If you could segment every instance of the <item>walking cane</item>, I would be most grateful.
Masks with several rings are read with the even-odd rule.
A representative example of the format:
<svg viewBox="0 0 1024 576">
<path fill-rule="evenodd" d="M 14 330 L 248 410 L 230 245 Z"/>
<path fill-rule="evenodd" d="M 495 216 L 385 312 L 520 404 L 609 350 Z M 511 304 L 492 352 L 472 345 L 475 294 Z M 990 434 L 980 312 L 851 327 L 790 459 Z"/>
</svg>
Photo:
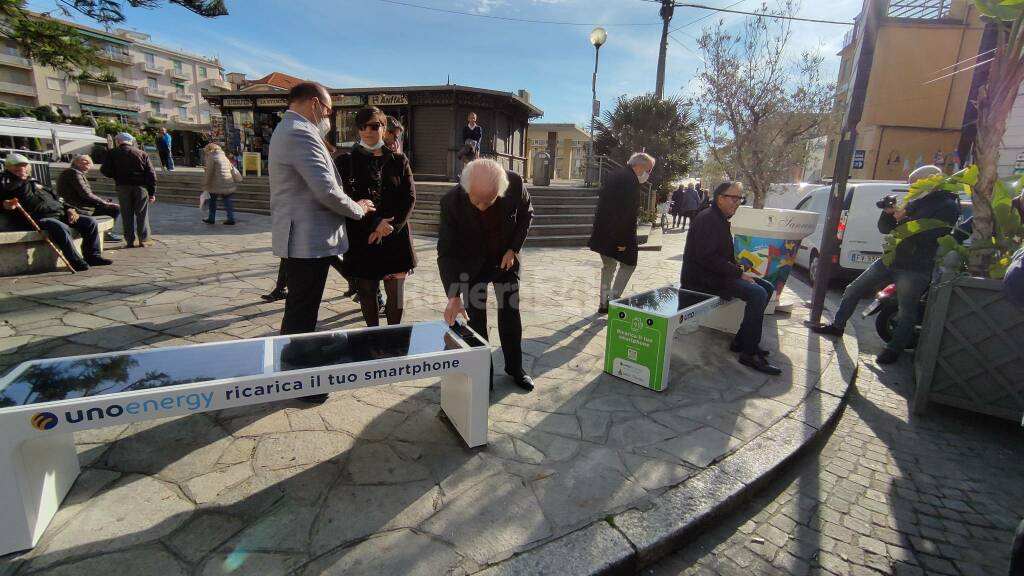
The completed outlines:
<svg viewBox="0 0 1024 576">
<path fill-rule="evenodd" d="M 38 233 L 42 236 L 45 241 L 59 258 L 64 262 L 67 267 L 71 270 L 72 274 L 76 273 L 75 269 L 64 255 L 53 243 L 50 239 L 47 233 L 45 233 L 25 209 L 21 205 L 19 202 L 14 206 L 28 221 Z"/>
</svg>

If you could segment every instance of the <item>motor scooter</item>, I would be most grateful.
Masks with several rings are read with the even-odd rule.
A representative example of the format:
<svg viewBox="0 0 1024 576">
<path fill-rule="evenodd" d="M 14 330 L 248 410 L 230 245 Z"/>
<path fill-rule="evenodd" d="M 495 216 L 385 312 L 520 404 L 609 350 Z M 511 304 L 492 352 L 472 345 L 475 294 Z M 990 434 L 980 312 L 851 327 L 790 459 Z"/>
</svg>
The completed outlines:
<svg viewBox="0 0 1024 576">
<path fill-rule="evenodd" d="M 895 329 L 896 321 L 898 314 L 898 303 L 896 293 L 896 286 L 893 282 L 877 293 L 874 301 L 862 313 L 863 319 L 876 314 L 875 327 L 878 335 L 884 342 L 889 342 Z M 916 348 L 927 303 L 928 291 L 926 290 L 920 297 L 917 311 L 913 335 L 906 347 L 907 351 Z"/>
</svg>

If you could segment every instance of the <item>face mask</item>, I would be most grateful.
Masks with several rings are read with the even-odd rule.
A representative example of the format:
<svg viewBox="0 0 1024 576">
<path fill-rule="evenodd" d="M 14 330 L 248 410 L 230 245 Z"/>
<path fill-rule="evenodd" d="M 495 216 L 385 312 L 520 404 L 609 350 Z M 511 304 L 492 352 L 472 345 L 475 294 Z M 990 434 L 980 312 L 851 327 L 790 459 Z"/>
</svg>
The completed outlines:
<svg viewBox="0 0 1024 576">
<path fill-rule="evenodd" d="M 645 171 L 638 176 L 639 184 L 643 184 L 647 182 L 650 176 L 650 172 L 649 171 Z"/>
<path fill-rule="evenodd" d="M 321 138 L 325 138 L 330 131 L 330 121 L 329 117 L 325 115 L 316 123 L 317 125 L 318 132 Z M 321 107 L 317 101 L 316 106 L 317 111 L 321 111 Z"/>
<path fill-rule="evenodd" d="M 372 145 L 365 142 L 361 140 L 360 145 L 369 150 L 377 150 L 383 147 L 384 143 L 383 139 L 379 139 L 377 143 Z"/>
</svg>

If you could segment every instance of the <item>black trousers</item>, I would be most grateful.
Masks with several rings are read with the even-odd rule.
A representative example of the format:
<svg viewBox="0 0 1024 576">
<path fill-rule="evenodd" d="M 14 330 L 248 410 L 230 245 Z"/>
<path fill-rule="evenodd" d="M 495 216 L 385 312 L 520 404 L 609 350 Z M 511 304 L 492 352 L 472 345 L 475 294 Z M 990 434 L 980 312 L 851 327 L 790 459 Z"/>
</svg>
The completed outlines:
<svg viewBox="0 0 1024 576">
<path fill-rule="evenodd" d="M 120 216 L 120 207 L 116 204 L 110 203 L 112 204 L 106 204 L 99 206 L 93 208 L 93 216 L 108 216 L 115 220 Z"/>
<path fill-rule="evenodd" d="M 288 267 L 287 265 L 288 259 L 282 258 L 279 265 L 277 280 L 275 286 L 275 290 L 280 291 L 288 287 Z M 340 257 L 330 257 L 329 265 L 333 268 L 340 274 L 344 276 L 342 272 L 342 263 Z"/>
<path fill-rule="evenodd" d="M 331 262 L 339 259 L 335 256 L 320 258 L 294 258 L 282 259 L 282 268 L 287 267 L 287 295 L 281 329 L 281 335 L 296 334 L 314 332 Z"/>
<path fill-rule="evenodd" d="M 505 363 L 505 371 L 512 375 L 518 375 L 522 370 L 522 324 L 519 306 L 519 278 L 517 272 L 503 271 L 493 266 L 488 265 L 467 284 L 463 293 L 463 300 L 469 319 L 469 326 L 481 336 L 488 340 L 487 297 L 487 289 L 489 284 L 493 285 L 497 302 L 498 332 Z"/>
</svg>

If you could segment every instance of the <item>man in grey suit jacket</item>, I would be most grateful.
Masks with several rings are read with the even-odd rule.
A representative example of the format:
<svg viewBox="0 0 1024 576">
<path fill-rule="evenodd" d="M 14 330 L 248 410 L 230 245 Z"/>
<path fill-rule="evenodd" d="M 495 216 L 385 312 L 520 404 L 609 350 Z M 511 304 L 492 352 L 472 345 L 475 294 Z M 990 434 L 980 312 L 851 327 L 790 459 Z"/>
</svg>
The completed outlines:
<svg viewBox="0 0 1024 576">
<path fill-rule="evenodd" d="M 281 335 L 314 332 L 330 264 L 348 249 L 348 240 L 345 234 L 345 218 L 359 219 L 375 209 L 370 200 L 355 201 L 345 194 L 339 182 L 334 163 L 323 139 L 330 128 L 331 98 L 324 86 L 311 82 L 304 82 L 293 87 L 288 95 L 289 108 L 271 136 L 268 168 L 271 194 L 272 246 L 274 255 L 287 260 L 287 295 Z"/>
</svg>

